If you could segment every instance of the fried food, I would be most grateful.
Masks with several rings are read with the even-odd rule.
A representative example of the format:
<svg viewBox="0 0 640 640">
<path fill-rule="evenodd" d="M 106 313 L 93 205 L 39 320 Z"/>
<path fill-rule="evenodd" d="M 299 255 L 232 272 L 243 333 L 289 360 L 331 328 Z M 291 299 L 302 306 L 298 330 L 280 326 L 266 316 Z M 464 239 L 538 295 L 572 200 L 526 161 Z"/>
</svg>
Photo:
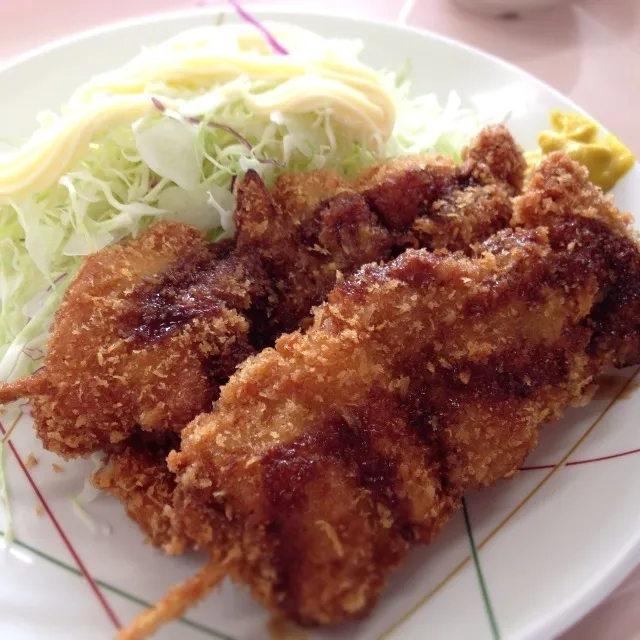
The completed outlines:
<svg viewBox="0 0 640 640">
<path fill-rule="evenodd" d="M 166 460 L 167 453 L 180 443 L 176 433 L 164 434 L 157 436 L 139 430 L 119 449 L 110 453 L 105 463 L 91 478 L 93 485 L 118 499 L 125 507 L 127 513 L 141 528 L 146 538 L 151 544 L 161 547 L 172 539 L 170 508 L 175 488 L 175 476 L 167 469 Z M 175 540 L 170 552 L 177 554 L 182 552 L 184 546 L 179 540 Z"/>
<path fill-rule="evenodd" d="M 201 415 L 183 431 L 181 451 L 169 454 L 169 468 L 178 475 L 174 521 L 182 534 L 213 554 L 213 565 L 228 554 L 235 554 L 227 574 L 250 587 L 255 597 L 275 612 L 283 613 L 302 624 L 333 624 L 366 613 L 375 603 L 391 571 L 403 561 L 411 542 L 429 543 L 457 508 L 465 492 L 513 475 L 536 444 L 541 424 L 559 418 L 568 407 L 582 404 L 590 398 L 596 374 L 611 365 L 622 366 L 639 358 L 640 249 L 625 220 L 587 179 L 584 170 L 560 155 L 545 160 L 529 191 L 515 204 L 523 228 L 502 231 L 475 249 L 472 255 L 409 250 L 387 265 L 367 265 L 332 291 L 327 302 L 315 310 L 312 328 L 281 337 L 277 343 L 244 363 L 223 389 L 212 413 Z M 123 637 L 144 637 L 152 615 L 134 624 Z M 188 593 L 178 607 L 179 590 L 171 592 L 172 613 L 188 606 Z M 155 612 L 161 618 L 167 613 L 161 602 Z"/>
<path fill-rule="evenodd" d="M 195 416 L 210 409 L 219 389 L 240 362 L 284 332 L 298 328 L 335 283 L 338 273 L 348 275 L 365 263 L 386 260 L 401 246 L 398 234 L 414 234 L 414 244 L 431 248 L 476 241 L 508 223 L 511 212 L 505 190 L 491 171 L 506 175 L 491 156 L 481 173 L 497 189 L 490 201 L 468 189 L 478 171 L 480 153 L 472 146 L 469 164 L 461 167 L 439 158 L 406 159 L 376 167 L 351 185 L 328 171 L 281 179 L 271 196 L 256 173 L 249 172 L 240 187 L 235 217 L 238 230 L 236 240 L 209 244 L 201 233 L 182 224 L 160 223 L 149 228 L 139 239 L 103 250 L 87 258 L 69 289 L 56 316 L 44 369 L 30 379 L 0 385 L 0 403 L 31 395 L 39 437 L 47 448 L 67 457 L 116 450 L 139 427 L 147 431 L 178 431 Z M 522 153 L 505 131 L 495 127 L 478 138 L 487 147 L 486 138 L 496 138 L 495 147 L 511 146 L 505 157 Z M 413 223 L 422 225 L 420 232 L 410 230 Z"/>
<path fill-rule="evenodd" d="M 248 174 L 239 195 L 236 213 L 237 223 L 237 251 L 243 255 L 259 255 L 263 268 L 273 285 L 275 302 L 253 322 L 261 330 L 260 347 L 271 344 L 279 334 L 298 328 L 313 306 L 321 301 L 334 284 L 338 271 L 352 272 L 364 263 L 387 259 L 391 256 L 392 238 L 388 230 L 384 228 L 359 194 L 346 192 L 338 194 L 321 203 L 307 222 L 300 225 L 291 223 L 291 218 L 283 213 L 256 174 Z"/>
<path fill-rule="evenodd" d="M 486 127 L 476 138 L 474 142 L 465 153 L 470 169 L 471 176 L 480 184 L 484 185 L 498 182 L 507 185 L 510 195 L 514 196 L 519 194 L 522 190 L 526 171 L 526 162 L 523 155 L 513 143 L 513 139 L 509 131 L 503 126 Z"/>
<path fill-rule="evenodd" d="M 37 430 L 46 447 L 68 457 L 100 450 L 109 453 L 105 467 L 94 476 L 95 484 L 121 501 L 152 543 L 177 552 L 184 546 L 173 539 L 167 510 L 173 479 L 163 463 L 164 451 L 147 446 L 149 441 L 178 431 L 195 416 L 210 409 L 220 389 L 240 362 L 255 351 L 272 344 L 280 334 L 308 324 L 310 309 L 321 302 L 339 277 L 347 276 L 365 263 L 384 261 L 408 247 L 463 249 L 508 224 L 512 213 L 508 192 L 513 162 L 503 168 L 491 154 L 483 164 L 477 146 L 503 148 L 504 159 L 523 155 L 505 128 L 495 127 L 483 132 L 471 149 L 464 167 L 442 158 L 406 158 L 374 166 L 350 183 L 331 171 L 282 175 L 270 194 L 256 174 L 250 172 L 238 188 L 236 240 L 211 245 L 200 233 L 183 225 L 164 223 L 151 227 L 139 239 L 90 255 L 65 296 L 55 321 L 45 368 L 30 378 L 0 388 L 0 401 L 6 402 L 21 396 L 32 396 Z"/>
<path fill-rule="evenodd" d="M 101 450 L 108 450 L 130 436 L 136 425 L 148 431 L 178 430 L 195 415 L 194 410 L 209 407 L 217 391 L 216 377 L 224 378 L 252 351 L 248 341 L 249 322 L 237 309 L 247 308 L 266 286 L 248 255 L 242 262 L 230 261 L 229 246 L 207 243 L 202 233 L 182 224 L 160 223 L 151 227 L 136 241 L 104 249 L 86 260 L 67 292 L 54 322 L 45 365 L 24 387 L 22 382 L 0 387 L 0 395 L 38 393 L 31 402 L 37 431 L 45 447 L 64 456 L 85 455 Z M 203 375 L 203 363 L 211 373 Z"/>
<path fill-rule="evenodd" d="M 524 155 L 507 130 L 500 125 L 482 131 L 469 149 L 469 161 L 461 166 L 446 158 L 430 156 L 402 158 L 372 166 L 350 183 L 329 171 L 282 175 L 276 184 L 271 199 L 255 175 L 247 175 L 237 209 L 239 250 L 260 256 L 277 292 L 277 306 L 263 329 L 263 346 L 272 343 L 279 334 L 296 330 L 306 320 L 312 307 L 322 302 L 336 282 L 336 274 L 349 275 L 365 263 L 385 261 L 408 247 L 465 249 L 509 224 L 512 212 L 509 194 L 514 188 L 511 183 L 522 185 L 525 167 Z M 486 151 L 487 164 L 481 160 Z"/>
<path fill-rule="evenodd" d="M 318 171 L 305 174 L 285 174 L 280 177 L 272 193 L 275 205 L 256 176 L 249 176 L 242 186 L 236 216 L 238 224 L 238 245 L 246 252 L 261 256 L 277 289 L 278 306 L 265 321 L 265 309 L 253 309 L 250 322 L 261 330 L 252 332 L 251 341 L 257 348 L 271 345 L 280 333 L 306 325 L 312 306 L 321 302 L 335 282 L 337 273 L 350 274 L 363 263 L 383 260 L 407 246 L 435 248 L 468 249 L 471 243 L 487 237 L 510 222 L 512 211 L 506 188 L 476 161 L 470 161 L 462 171 L 446 160 L 429 158 L 428 162 L 424 159 L 404 159 L 374 167 L 362 175 L 353 188 L 344 179 L 329 171 Z M 134 445 L 112 455 L 104 473 L 100 470 L 94 479 L 98 487 L 122 501 L 129 515 L 140 524 L 149 540 L 171 553 L 178 553 L 189 543 L 172 534 L 168 508 L 145 496 L 146 490 L 152 494 L 164 493 L 174 480 L 158 459 L 150 460 L 147 452 Z M 370 208 L 377 203 L 377 212 L 385 208 L 379 202 L 400 202 L 410 171 L 422 178 L 421 186 L 410 205 L 409 228 L 390 230 L 380 224 Z M 506 157 L 521 154 L 511 137 L 499 127 L 482 134 L 482 144 L 487 144 L 485 138 L 497 137 L 500 144 L 513 150 Z M 482 176 L 486 184 L 470 180 L 472 172 Z M 148 513 L 151 505 L 157 505 L 155 514 Z M 494 170 L 499 171 L 499 165 L 493 160 Z M 160 488 L 153 486 L 154 477 Z"/>
<path fill-rule="evenodd" d="M 515 199 L 513 224 L 528 227 L 544 224 L 550 219 L 575 220 L 577 216 L 587 221 L 599 221 L 620 236 L 627 236 L 636 240 L 636 233 L 632 230 L 633 220 L 632 214 L 619 212 L 611 198 L 603 195 L 602 191 L 590 181 L 588 170 L 563 153 L 557 152 L 547 156 L 534 174 L 530 184 L 525 193 Z M 608 296 L 598 300 L 589 317 L 589 326 L 594 333 L 589 349 L 598 353 L 604 362 L 620 367 L 637 364 L 640 351 L 640 335 L 638 321 L 638 302 L 637 281 L 634 258 L 635 245 L 628 248 L 628 253 L 616 259 L 628 261 L 628 270 L 618 262 L 611 265 L 620 271 L 617 284 Z"/>
</svg>

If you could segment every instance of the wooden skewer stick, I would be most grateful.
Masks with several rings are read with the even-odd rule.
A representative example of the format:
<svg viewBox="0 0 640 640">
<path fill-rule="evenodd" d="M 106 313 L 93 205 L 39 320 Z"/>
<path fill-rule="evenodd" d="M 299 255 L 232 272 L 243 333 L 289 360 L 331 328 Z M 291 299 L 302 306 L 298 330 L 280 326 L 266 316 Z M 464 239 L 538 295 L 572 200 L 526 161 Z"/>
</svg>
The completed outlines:
<svg viewBox="0 0 640 640">
<path fill-rule="evenodd" d="M 16 381 L 8 383 L 0 382 L 0 405 L 4 405 L 24 397 L 46 394 L 50 387 L 49 381 L 43 371 L 37 372 L 30 376 Z"/>
<path fill-rule="evenodd" d="M 167 594 L 150 609 L 139 614 L 129 625 L 118 632 L 117 640 L 146 640 L 163 625 L 180 616 L 195 603 L 204 597 L 228 575 L 230 563 L 238 558 L 240 554 L 238 549 L 234 549 L 221 563 L 219 558 L 212 559 L 197 573 L 182 583 L 171 588 Z"/>
</svg>

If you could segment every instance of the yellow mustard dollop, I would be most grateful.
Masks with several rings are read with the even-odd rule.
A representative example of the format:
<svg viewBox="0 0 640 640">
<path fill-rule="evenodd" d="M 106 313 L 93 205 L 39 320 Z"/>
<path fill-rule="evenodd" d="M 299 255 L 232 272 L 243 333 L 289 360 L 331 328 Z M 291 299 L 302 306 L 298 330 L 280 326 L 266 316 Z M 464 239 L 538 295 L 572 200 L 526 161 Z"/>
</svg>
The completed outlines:
<svg viewBox="0 0 640 640">
<path fill-rule="evenodd" d="M 585 166 L 588 170 L 590 180 L 605 191 L 610 189 L 635 165 L 635 158 L 632 152 L 613 135 L 608 133 L 602 135 L 599 125 L 592 120 L 578 113 L 571 113 L 555 110 L 550 113 L 551 130 L 542 131 L 538 137 L 539 151 L 528 154 L 529 164 L 536 164 L 542 156 L 558 150 L 566 152 L 571 158 Z"/>
</svg>

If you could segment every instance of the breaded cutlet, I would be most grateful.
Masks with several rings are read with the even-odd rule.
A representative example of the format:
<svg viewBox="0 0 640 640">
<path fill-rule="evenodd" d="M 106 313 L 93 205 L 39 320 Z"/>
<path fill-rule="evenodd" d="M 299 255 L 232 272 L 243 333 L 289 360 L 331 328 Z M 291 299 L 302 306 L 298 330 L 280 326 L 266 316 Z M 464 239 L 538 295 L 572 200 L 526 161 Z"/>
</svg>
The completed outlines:
<svg viewBox="0 0 640 640">
<path fill-rule="evenodd" d="M 510 223 L 512 210 L 508 192 L 522 167 L 514 160 L 523 154 L 505 129 L 495 126 L 482 132 L 469 150 L 467 163 L 460 166 L 439 157 L 404 158 L 374 166 L 351 183 L 328 171 L 282 176 L 270 193 L 256 174 L 250 172 L 238 187 L 235 239 L 218 244 L 207 242 L 201 233 L 182 224 L 162 223 L 150 227 L 138 239 L 107 248 L 87 258 L 65 296 L 55 320 L 44 369 L 32 378 L 0 387 L 0 401 L 7 402 L 23 395 L 32 396 L 37 430 L 46 447 L 65 456 L 84 456 L 101 449 L 114 457 L 106 464 L 118 466 L 119 474 L 102 473 L 98 480 L 102 488 L 124 501 L 129 512 L 146 527 L 150 521 L 146 507 L 135 517 L 155 473 L 163 487 L 166 477 L 160 460 L 151 460 L 132 438 L 139 429 L 152 433 L 178 432 L 196 415 L 210 410 L 220 387 L 247 356 L 273 343 L 280 334 L 307 325 L 311 308 L 321 303 L 334 284 L 366 263 L 385 261 L 409 247 L 464 249 Z M 168 528 L 161 516 L 151 538 L 157 542 Z M 490 149 L 485 164 L 479 148 Z M 148 460 L 150 469 L 142 469 L 139 461 Z"/>
<path fill-rule="evenodd" d="M 515 204 L 524 226 L 502 231 L 475 248 L 471 254 L 409 250 L 386 265 L 368 265 L 336 287 L 315 313 L 311 328 L 281 337 L 274 346 L 247 360 L 224 387 L 212 413 L 200 415 L 183 431 L 181 451 L 169 454 L 169 467 L 177 476 L 174 522 L 178 532 L 212 554 L 212 561 L 201 575 L 210 585 L 225 574 L 250 587 L 254 596 L 271 610 L 307 625 L 330 625 L 365 614 L 375 604 L 391 572 L 403 561 L 412 542 L 429 543 L 459 506 L 465 492 L 513 475 L 537 443 L 540 427 L 590 399 L 596 376 L 610 366 L 624 366 L 640 358 L 640 248 L 626 216 L 620 215 L 598 189 L 589 187 L 583 169 L 560 154 L 544 160 L 528 191 Z M 122 637 L 138 638 L 191 603 L 191 593 L 177 588 L 171 593 L 171 608 L 164 601 L 126 630 Z"/>
</svg>

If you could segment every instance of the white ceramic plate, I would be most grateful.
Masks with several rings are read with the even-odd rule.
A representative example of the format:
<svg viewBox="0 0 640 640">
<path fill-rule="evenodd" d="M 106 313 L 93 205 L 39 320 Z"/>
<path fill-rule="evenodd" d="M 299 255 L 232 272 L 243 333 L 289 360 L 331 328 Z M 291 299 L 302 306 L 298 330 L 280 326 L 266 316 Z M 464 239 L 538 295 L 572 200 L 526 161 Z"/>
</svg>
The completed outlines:
<svg viewBox="0 0 640 640">
<path fill-rule="evenodd" d="M 468 521 L 459 513 L 430 548 L 415 550 L 369 618 L 336 632 L 312 634 L 318 638 L 372 639 L 381 637 L 483 640 L 499 633 L 501 638 L 551 638 L 582 616 L 620 582 L 640 558 L 640 458 L 623 454 L 640 448 L 637 425 L 640 397 L 633 369 L 607 375 L 595 400 L 586 408 L 570 412 L 563 421 L 545 429 L 540 446 L 516 479 L 468 498 Z M 17 429 L 7 464 L 18 540 L 0 555 L 0 637 L 13 639 L 112 638 L 117 620 L 126 621 L 164 593 L 168 586 L 192 573 L 201 562 L 198 557 L 169 559 L 143 543 L 139 533 L 116 502 L 103 497 L 89 505 L 93 517 L 112 528 L 112 533 L 90 532 L 75 514 L 69 497 L 79 491 L 90 466 L 87 462 L 65 463 L 63 473 L 53 472 L 54 456 L 42 450 L 27 424 Z M 515 68 L 472 49 L 429 34 L 376 23 L 290 12 L 257 13 L 264 18 L 288 21 L 329 36 L 361 37 L 367 46 L 363 59 L 377 67 L 398 67 L 407 57 L 413 61 L 415 92 L 457 90 L 466 101 L 492 101 L 512 107 L 511 128 L 523 145 L 532 146 L 551 108 L 577 108 L 557 92 Z M 214 18 L 211 10 L 144 19 L 84 34 L 26 56 L 0 72 L 0 135 L 28 135 L 41 108 L 58 108 L 73 89 L 90 76 L 124 62 L 146 46 Z M 191 639 L 214 637 L 242 640 L 266 637 L 266 616 L 245 592 L 228 585 L 157 637 Z M 640 213 L 640 171 L 637 166 L 615 190 L 619 207 Z M 41 462 L 29 471 L 23 464 L 32 451 Z M 478 562 L 473 561 L 471 538 L 476 542 Z M 554 465 L 567 458 L 571 464 L 554 470 Z M 45 504 L 45 514 L 36 514 L 37 504 Z"/>
</svg>

